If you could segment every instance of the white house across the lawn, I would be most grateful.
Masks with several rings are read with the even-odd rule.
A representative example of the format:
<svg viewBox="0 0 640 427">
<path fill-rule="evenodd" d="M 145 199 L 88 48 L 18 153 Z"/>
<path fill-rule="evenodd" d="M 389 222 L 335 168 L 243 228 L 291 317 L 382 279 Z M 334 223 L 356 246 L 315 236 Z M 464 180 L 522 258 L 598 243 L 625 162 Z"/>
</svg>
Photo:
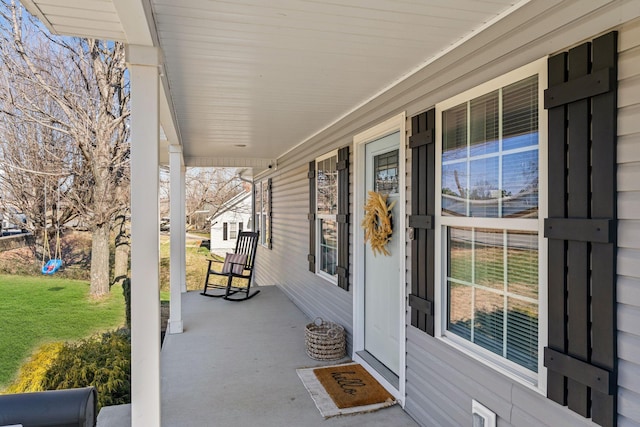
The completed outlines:
<svg viewBox="0 0 640 427">
<path fill-rule="evenodd" d="M 234 249 L 236 244 L 238 233 L 241 231 L 246 231 L 251 229 L 251 212 L 252 196 L 251 192 L 244 191 L 233 197 L 226 202 L 218 213 L 211 217 L 210 239 L 210 249 L 212 253 L 224 253 Z"/>
</svg>

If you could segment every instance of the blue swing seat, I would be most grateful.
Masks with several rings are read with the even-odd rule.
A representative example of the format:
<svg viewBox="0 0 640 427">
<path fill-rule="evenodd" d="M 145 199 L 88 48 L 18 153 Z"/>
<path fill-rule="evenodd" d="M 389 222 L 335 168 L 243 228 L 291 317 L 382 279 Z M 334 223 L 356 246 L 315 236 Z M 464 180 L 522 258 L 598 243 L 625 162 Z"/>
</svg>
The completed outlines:
<svg viewBox="0 0 640 427">
<path fill-rule="evenodd" d="M 62 260 L 60 259 L 50 259 L 42 268 L 42 274 L 46 274 L 51 275 L 55 273 L 59 270 L 62 265 Z"/>
</svg>

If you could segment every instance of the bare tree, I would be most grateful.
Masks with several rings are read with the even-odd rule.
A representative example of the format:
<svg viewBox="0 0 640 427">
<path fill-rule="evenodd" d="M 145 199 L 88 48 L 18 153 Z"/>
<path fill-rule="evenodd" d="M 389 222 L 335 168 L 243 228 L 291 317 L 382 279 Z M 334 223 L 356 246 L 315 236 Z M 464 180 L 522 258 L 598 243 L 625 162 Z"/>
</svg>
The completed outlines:
<svg viewBox="0 0 640 427">
<path fill-rule="evenodd" d="M 128 209 L 122 209 L 116 216 L 114 221 L 113 228 L 115 236 L 114 276 L 114 283 L 121 283 L 128 277 L 130 253 L 130 222 L 128 213 L 129 213 Z"/>
<path fill-rule="evenodd" d="M 226 201 L 243 191 L 244 184 L 235 169 L 226 168 L 191 168 L 186 171 L 185 182 L 185 213 L 188 224 L 195 228 L 202 228 L 203 220 L 217 213 Z M 168 216 L 170 195 L 169 190 L 169 178 L 167 174 L 162 174 L 161 178 L 160 203 L 161 216 Z"/>
<path fill-rule="evenodd" d="M 105 295 L 109 290 L 109 234 L 115 214 L 121 210 L 128 199 L 129 187 L 129 132 L 127 121 L 129 114 L 129 91 L 123 44 L 85 39 L 52 36 L 14 1 L 3 0 L 0 9 L 0 79 L 0 112 L 2 116 L 4 171 L 19 170 L 21 157 L 32 157 L 33 161 L 23 179 L 37 181 L 37 187 L 28 188 L 28 182 L 14 187 L 13 196 L 16 200 L 28 199 L 43 186 L 42 181 L 48 176 L 57 179 L 57 188 L 63 190 L 64 208 L 66 218 L 77 216 L 88 225 L 92 233 L 91 292 L 95 297 Z M 36 196 L 33 203 L 40 203 Z"/>
</svg>

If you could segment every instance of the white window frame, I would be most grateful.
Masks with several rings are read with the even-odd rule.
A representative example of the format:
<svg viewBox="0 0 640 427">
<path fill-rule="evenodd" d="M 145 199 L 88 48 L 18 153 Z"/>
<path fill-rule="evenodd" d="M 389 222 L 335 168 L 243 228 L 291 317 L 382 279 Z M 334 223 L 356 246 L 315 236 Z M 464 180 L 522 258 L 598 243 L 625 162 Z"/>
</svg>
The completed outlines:
<svg viewBox="0 0 640 427">
<path fill-rule="evenodd" d="M 337 263 L 338 251 L 339 245 L 337 231 L 337 205 L 335 214 L 319 214 L 318 211 L 318 164 L 319 162 L 332 157 L 336 157 L 336 163 L 337 165 L 338 154 L 338 150 L 336 149 L 316 158 L 315 161 L 316 165 L 315 174 L 315 212 L 315 218 L 316 240 L 315 244 L 316 252 L 316 274 L 319 276 L 335 285 L 338 285 L 338 279 L 337 272 L 335 275 L 331 275 L 321 270 L 320 267 L 322 263 L 322 251 L 321 245 L 322 239 L 320 223 L 322 219 L 328 219 L 336 222 L 336 265 Z M 339 197 L 339 177 L 336 181 L 336 204 Z"/>
<path fill-rule="evenodd" d="M 261 225 L 262 223 L 261 212 L 262 214 L 262 180 L 258 180 L 260 181 L 254 182 L 254 186 L 253 190 L 254 192 L 253 196 L 254 200 L 253 225 L 253 231 L 259 232 L 261 236 L 263 234 Z M 260 195 L 260 200 L 255 196 Z M 260 239 L 258 243 L 261 243 Z"/>
<path fill-rule="evenodd" d="M 547 113 L 543 106 L 544 90 L 547 86 L 547 59 L 542 58 L 448 99 L 436 105 L 436 196 L 434 225 L 435 237 L 435 310 L 434 314 L 436 337 L 477 360 L 508 376 L 512 379 L 542 394 L 546 394 L 546 369 L 544 365 L 544 348 L 548 343 L 547 274 L 547 242 L 544 236 L 544 220 L 548 215 L 547 119 Z M 538 195 L 538 219 L 449 217 L 442 214 L 442 112 L 453 107 L 536 74 L 538 75 L 538 95 L 539 99 L 538 122 L 539 144 Z M 448 308 L 446 274 L 447 246 L 446 226 L 523 230 L 538 231 L 538 373 L 533 372 L 496 354 L 447 331 L 447 314 Z"/>
<path fill-rule="evenodd" d="M 264 178 L 254 183 L 254 201 L 255 205 L 254 226 L 254 231 L 259 231 L 259 244 L 264 247 L 269 248 L 265 227 L 267 222 L 269 223 L 269 233 L 272 233 L 271 226 L 272 228 L 271 219 L 269 216 L 269 211 L 265 209 L 265 194 L 268 199 L 266 203 L 271 204 L 271 195 L 268 189 L 268 179 Z M 258 201 L 255 197 L 256 192 L 260 194 L 260 200 Z"/>
<path fill-rule="evenodd" d="M 237 238 L 237 223 L 235 222 L 229 222 L 228 225 L 229 237 L 228 235 L 229 240 L 236 240 Z"/>
</svg>

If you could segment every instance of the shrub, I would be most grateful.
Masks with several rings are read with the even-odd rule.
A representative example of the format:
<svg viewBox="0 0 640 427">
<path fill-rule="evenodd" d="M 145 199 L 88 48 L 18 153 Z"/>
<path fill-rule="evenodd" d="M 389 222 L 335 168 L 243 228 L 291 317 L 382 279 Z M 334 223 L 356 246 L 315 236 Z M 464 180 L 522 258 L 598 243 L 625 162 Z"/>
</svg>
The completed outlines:
<svg viewBox="0 0 640 427">
<path fill-rule="evenodd" d="M 98 393 L 98 407 L 130 403 L 130 336 L 128 330 L 123 329 L 116 331 L 109 332 L 76 342 L 57 344 L 59 348 L 57 352 L 52 348 L 45 346 L 25 365 L 18 380 L 7 390 L 13 392 L 36 391 L 35 389 L 25 389 L 20 386 L 36 387 L 40 390 L 49 390 L 64 389 L 94 386 Z M 47 355 L 52 357 L 47 363 Z"/>
<path fill-rule="evenodd" d="M 7 393 L 16 393 L 42 391 L 46 389 L 43 384 L 45 376 L 52 363 L 58 356 L 64 344 L 60 342 L 55 343 L 49 343 L 42 346 L 35 352 L 28 362 L 23 365 L 19 370 L 17 378 L 6 390 Z"/>
</svg>

